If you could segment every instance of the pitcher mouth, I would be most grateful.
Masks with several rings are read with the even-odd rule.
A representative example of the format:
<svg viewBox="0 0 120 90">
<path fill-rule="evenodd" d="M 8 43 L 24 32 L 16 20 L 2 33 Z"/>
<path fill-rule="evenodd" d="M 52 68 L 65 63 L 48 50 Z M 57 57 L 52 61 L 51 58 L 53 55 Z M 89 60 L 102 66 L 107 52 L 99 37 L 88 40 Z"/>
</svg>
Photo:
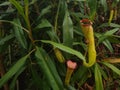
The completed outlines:
<svg viewBox="0 0 120 90">
<path fill-rule="evenodd" d="M 88 19 L 83 19 L 81 20 L 80 21 L 81 25 L 86 26 L 92 25 L 92 22 Z"/>
</svg>

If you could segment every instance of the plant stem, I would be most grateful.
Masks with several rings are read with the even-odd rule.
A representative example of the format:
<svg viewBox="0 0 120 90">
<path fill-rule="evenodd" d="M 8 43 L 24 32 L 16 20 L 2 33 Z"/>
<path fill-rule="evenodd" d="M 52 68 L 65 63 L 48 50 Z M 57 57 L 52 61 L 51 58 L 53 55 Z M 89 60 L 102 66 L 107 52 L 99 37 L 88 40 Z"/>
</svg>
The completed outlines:
<svg viewBox="0 0 120 90">
<path fill-rule="evenodd" d="M 27 26 L 27 27 L 29 31 L 29 32 L 28 35 L 29 33 L 29 38 L 34 46 L 34 39 L 33 39 L 31 27 L 29 17 L 29 3 L 27 3 L 29 2 L 25 3 L 25 14 L 26 18 L 25 19 Z"/>
<path fill-rule="evenodd" d="M 69 68 L 67 68 L 67 71 L 65 79 L 65 85 L 69 85 L 70 79 L 72 74 L 74 70 Z"/>
<path fill-rule="evenodd" d="M 56 34 L 57 30 L 58 18 L 60 6 L 60 0 L 59 2 L 57 12 L 55 18 L 55 27 L 54 30 Z"/>
</svg>

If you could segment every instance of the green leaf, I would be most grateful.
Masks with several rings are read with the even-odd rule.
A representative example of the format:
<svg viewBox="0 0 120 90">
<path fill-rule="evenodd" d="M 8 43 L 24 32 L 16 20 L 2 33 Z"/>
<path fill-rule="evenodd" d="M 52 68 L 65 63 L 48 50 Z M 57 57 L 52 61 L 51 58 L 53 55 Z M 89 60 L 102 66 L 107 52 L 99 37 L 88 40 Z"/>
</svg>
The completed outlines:
<svg viewBox="0 0 120 90">
<path fill-rule="evenodd" d="M 42 10 L 40 13 L 40 17 L 39 15 L 38 20 L 43 16 L 51 11 L 50 9 L 53 7 L 50 5 L 49 5 L 43 9 Z"/>
<path fill-rule="evenodd" d="M 87 45 L 85 43 L 81 42 L 73 42 L 73 45 L 80 45 L 86 52 L 87 50 Z"/>
<path fill-rule="evenodd" d="M 27 5 L 29 4 L 29 0 L 24 0 L 24 4 Z"/>
<path fill-rule="evenodd" d="M 72 86 L 70 85 L 69 84 L 65 90 L 67 89 L 68 90 L 77 90 Z"/>
<path fill-rule="evenodd" d="M 58 49 L 62 49 L 61 50 L 73 55 L 77 56 L 79 59 L 84 60 L 85 60 L 85 57 L 79 52 L 73 49 L 68 47 L 61 44 L 50 41 L 46 40 L 40 40 L 44 43 L 48 43 L 54 46 L 55 47 L 60 48 Z"/>
<path fill-rule="evenodd" d="M 15 36 L 19 42 L 22 46 L 23 48 L 27 49 L 27 43 L 25 35 L 22 29 L 22 28 L 15 26 L 14 25 L 14 30 Z M 15 18 L 13 22 L 19 25 L 20 27 L 21 25 L 20 20 L 17 18 L 16 20 Z"/>
<path fill-rule="evenodd" d="M 3 6 L 10 5 L 10 2 L 7 1 L 2 3 L 1 2 L 0 6 Z"/>
<path fill-rule="evenodd" d="M 30 5 L 35 4 L 33 3 L 37 2 L 37 0 L 33 0 L 28 4 Z"/>
<path fill-rule="evenodd" d="M 111 27 L 113 27 L 120 28 L 120 25 L 118 24 L 113 23 L 107 24 L 109 23 L 103 23 L 103 24 L 98 27 L 98 28 L 102 28 L 110 26 Z"/>
<path fill-rule="evenodd" d="M 88 2 L 88 3 L 90 10 L 90 19 L 93 21 L 95 17 L 97 6 L 97 0 L 87 0 Z M 94 3 L 93 4 L 93 2 L 94 2 Z"/>
<path fill-rule="evenodd" d="M 63 43 L 65 46 L 72 47 L 73 41 L 73 24 L 69 14 L 68 10 L 66 10 L 64 19 L 63 24 Z"/>
<path fill-rule="evenodd" d="M 46 32 L 52 41 L 59 42 L 59 39 L 55 32 L 52 30 L 47 30 Z"/>
<path fill-rule="evenodd" d="M 119 69 L 113 65 L 109 63 L 105 62 L 103 62 L 101 63 L 105 65 L 117 74 L 120 75 L 120 69 Z"/>
<path fill-rule="evenodd" d="M 19 75 L 24 71 L 26 67 L 24 65 L 15 75 L 10 85 L 10 90 L 17 90 L 15 88 L 16 82 L 18 78 Z"/>
<path fill-rule="evenodd" d="M 119 0 L 114 0 L 112 3 L 111 7 L 113 8 L 116 7 L 119 2 Z"/>
<path fill-rule="evenodd" d="M 88 15 L 84 15 L 83 13 L 77 12 L 70 12 L 70 16 L 71 14 L 74 18 L 75 16 L 75 18 L 79 23 L 80 19 L 81 18 L 89 18 Z"/>
<path fill-rule="evenodd" d="M 109 42 L 116 44 L 120 43 L 119 36 L 117 37 L 114 35 L 108 38 Z"/>
<path fill-rule="evenodd" d="M 113 52 L 114 51 L 111 44 L 108 40 L 104 40 L 106 41 L 103 41 L 103 44 L 107 47 L 110 52 Z"/>
<path fill-rule="evenodd" d="M 29 31 L 25 28 L 20 25 L 15 23 L 16 22 L 5 20 L 0 20 L 0 22 L 10 23 L 11 24 L 18 27 L 23 29 L 26 33 L 29 33 Z"/>
<path fill-rule="evenodd" d="M 4 45 L 4 44 L 13 38 L 14 38 L 14 35 L 12 34 L 9 35 L 1 39 L 0 40 L 0 46 Z"/>
<path fill-rule="evenodd" d="M 107 9 L 107 1 L 105 0 L 100 0 L 101 5 L 104 7 L 104 11 L 108 10 Z"/>
<path fill-rule="evenodd" d="M 15 0 L 9 0 L 17 9 L 20 15 L 21 14 L 24 18 L 25 19 L 24 9 L 23 8 L 20 4 L 20 3 Z"/>
<path fill-rule="evenodd" d="M 13 65 L 13 66 L 0 80 L 0 88 L 10 79 L 11 79 L 13 75 L 14 75 L 24 66 L 29 55 L 27 55 L 23 57 L 17 61 L 15 65 Z"/>
<path fill-rule="evenodd" d="M 106 72 L 102 69 L 100 69 L 101 73 L 101 74 L 105 80 L 108 80 L 109 77 L 108 77 Z M 101 68 L 100 65 L 99 68 Z"/>
<path fill-rule="evenodd" d="M 42 90 L 43 86 L 41 86 L 42 84 L 42 78 L 41 80 L 39 73 L 38 75 L 37 69 L 36 71 L 34 67 L 31 67 L 31 71 L 34 84 L 36 86 L 41 90 Z"/>
<path fill-rule="evenodd" d="M 9 35 L 8 35 L 4 37 L 1 39 L 0 40 L 0 53 L 3 52 L 5 52 L 6 49 L 9 49 L 7 48 L 12 42 L 13 44 L 12 40 L 13 42 L 14 36 L 15 35 L 11 34 Z"/>
<path fill-rule="evenodd" d="M 52 28 L 52 26 L 50 22 L 46 19 L 42 19 L 41 23 L 36 26 L 35 29 L 35 30 L 39 30 L 39 29 L 48 27 Z"/>
<path fill-rule="evenodd" d="M 116 29 L 113 29 L 109 31 L 105 32 L 104 36 L 105 35 L 108 36 L 112 35 L 120 29 L 118 28 L 114 28 Z"/>
<path fill-rule="evenodd" d="M 84 67 L 86 66 L 80 66 L 82 67 L 78 67 L 80 68 L 76 71 L 71 79 L 72 83 L 76 83 L 74 82 L 79 81 L 80 82 L 79 85 L 84 84 L 82 82 L 82 78 L 85 76 L 86 79 L 88 76 L 88 68 Z"/>
<path fill-rule="evenodd" d="M 63 43 L 64 45 L 72 48 L 73 44 L 73 24 L 70 16 L 68 10 L 66 10 L 63 23 Z M 71 55 L 67 53 L 65 54 L 66 58 L 70 58 L 71 56 Z"/>
<path fill-rule="evenodd" d="M 113 37 L 114 33 L 118 31 L 119 29 L 120 28 L 116 28 L 114 29 L 113 29 L 104 33 L 105 34 L 96 33 L 96 37 L 98 38 L 98 44 L 99 44 L 107 39 L 110 39 L 108 38 Z"/>
<path fill-rule="evenodd" d="M 62 25 L 63 23 L 64 18 L 66 9 L 67 7 L 66 1 L 64 0 L 59 0 L 60 7 L 59 12 L 59 24 Z"/>
<path fill-rule="evenodd" d="M 96 87 L 95 85 L 96 89 L 94 90 L 104 90 L 102 81 L 101 70 L 99 69 L 102 69 L 98 67 L 100 67 L 96 62 L 95 67 L 95 72 L 94 70 L 95 76 L 95 81 Z"/>
<path fill-rule="evenodd" d="M 44 74 L 47 79 L 47 81 L 48 81 L 50 86 L 51 86 L 53 90 L 63 90 L 63 87 L 62 82 L 55 67 L 53 62 L 52 62 L 50 58 L 44 50 L 44 49 L 37 47 L 35 48 L 37 49 L 35 55 L 37 59 L 39 65 Z"/>
<path fill-rule="evenodd" d="M 79 88 L 80 87 L 86 82 L 89 77 L 88 78 L 88 73 L 85 73 L 80 80 L 78 84 Z"/>
</svg>

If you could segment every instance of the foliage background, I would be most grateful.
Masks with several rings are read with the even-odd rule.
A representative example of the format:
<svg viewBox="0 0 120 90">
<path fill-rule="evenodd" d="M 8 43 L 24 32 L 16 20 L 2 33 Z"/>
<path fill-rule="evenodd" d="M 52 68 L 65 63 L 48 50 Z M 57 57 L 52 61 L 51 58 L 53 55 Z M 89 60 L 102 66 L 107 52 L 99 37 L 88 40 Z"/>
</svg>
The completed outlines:
<svg viewBox="0 0 120 90">
<path fill-rule="evenodd" d="M 120 1 L 119 0 L 1 0 L 0 3 L 0 76 L 1 74 L 0 85 L 1 89 L 9 90 L 94 90 L 115 90 L 120 88 L 120 71 L 119 69 L 120 55 Z M 85 58 L 84 53 L 86 52 L 87 46 L 85 42 L 84 36 L 81 30 L 80 24 L 80 20 L 85 18 L 90 19 L 93 23 L 94 32 L 96 45 L 97 57 L 97 61 L 93 66 L 88 68 L 82 65 L 82 60 Z M 74 72 L 71 78 L 69 87 L 64 84 L 64 82 L 67 68 L 66 63 L 67 60 L 71 60 L 77 63 L 77 68 Z M 60 52 L 63 55 L 61 56 L 55 53 L 54 48 L 57 48 Z M 57 57 L 64 57 L 66 61 L 61 63 Z M 110 12 L 113 11 L 113 13 Z"/>
</svg>

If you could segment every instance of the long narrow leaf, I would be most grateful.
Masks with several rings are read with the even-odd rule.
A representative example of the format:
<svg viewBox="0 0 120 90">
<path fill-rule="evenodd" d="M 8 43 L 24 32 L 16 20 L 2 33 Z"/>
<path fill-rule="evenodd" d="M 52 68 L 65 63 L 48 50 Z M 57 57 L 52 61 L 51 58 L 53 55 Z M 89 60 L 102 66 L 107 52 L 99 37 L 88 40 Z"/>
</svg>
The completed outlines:
<svg viewBox="0 0 120 90">
<path fill-rule="evenodd" d="M 109 63 L 106 62 L 102 62 L 102 64 L 106 65 L 108 67 L 117 74 L 120 75 L 120 69 L 119 69 L 113 65 Z"/>
<path fill-rule="evenodd" d="M 75 50 L 61 44 L 50 41 L 46 40 L 41 40 L 43 43 L 47 43 L 53 45 L 53 46 L 58 48 L 66 52 L 76 56 L 82 60 L 85 60 L 85 57 L 79 52 Z"/>
<path fill-rule="evenodd" d="M 14 27 L 15 36 L 19 42 L 22 46 L 23 48 L 27 49 L 27 43 L 26 38 L 22 29 L 22 28 L 15 26 Z M 18 19 L 14 19 L 14 22 L 20 26 L 21 26 L 20 20 Z"/>
<path fill-rule="evenodd" d="M 107 9 L 107 1 L 105 0 L 100 0 L 101 4 L 104 8 L 104 11 L 108 10 Z"/>
<path fill-rule="evenodd" d="M 39 24 L 33 29 L 38 30 L 42 28 L 46 28 L 48 27 L 52 28 L 52 26 L 48 20 L 46 19 L 42 19 L 40 24 Z"/>
<path fill-rule="evenodd" d="M 108 49 L 109 50 L 111 51 L 109 52 L 113 52 L 114 51 L 111 44 L 108 40 L 104 40 L 106 41 L 103 41 L 103 43 Z"/>
<path fill-rule="evenodd" d="M 25 16 L 23 8 L 20 4 L 20 3 L 15 0 L 8 0 L 17 8 L 18 12 L 24 17 L 25 20 Z"/>
<path fill-rule="evenodd" d="M 15 90 L 15 87 L 18 76 L 24 71 L 26 67 L 25 66 L 23 67 L 17 72 L 12 81 L 10 85 L 10 90 Z"/>
<path fill-rule="evenodd" d="M 82 82 L 84 76 L 87 80 L 88 75 L 87 77 L 88 73 L 86 72 L 88 72 L 88 68 L 84 67 L 86 66 L 81 66 L 74 74 L 71 80 L 74 84 L 75 81 L 79 81 L 79 85 L 82 84 L 80 82 Z"/>
<path fill-rule="evenodd" d="M 10 2 L 6 1 L 2 3 L 1 2 L 0 6 L 5 6 L 10 5 Z"/>
<path fill-rule="evenodd" d="M 63 23 L 63 43 L 64 45 L 72 48 L 73 42 L 73 24 L 70 16 L 68 10 L 66 10 Z M 71 57 L 70 54 L 67 53 L 65 54 L 66 58 L 70 58 Z"/>
<path fill-rule="evenodd" d="M 95 65 L 95 72 L 94 70 L 95 74 L 95 81 L 96 87 L 95 85 L 96 89 L 94 90 L 104 90 L 103 87 L 102 78 L 100 70 L 101 68 L 100 69 L 97 63 Z"/>
<path fill-rule="evenodd" d="M 67 9 L 66 11 L 63 23 L 63 43 L 65 46 L 72 47 L 73 41 L 73 24 L 68 11 Z"/>
<path fill-rule="evenodd" d="M 114 29 L 113 29 L 104 33 L 105 34 L 101 33 L 103 34 L 96 33 L 96 37 L 98 38 L 98 44 L 99 44 L 105 40 L 111 38 L 109 37 L 114 37 L 114 33 L 118 31 L 119 29 L 120 28 L 116 28 Z"/>
<path fill-rule="evenodd" d="M 43 16 L 51 11 L 51 5 L 49 5 L 43 9 L 42 10 L 40 16 L 39 15 L 38 20 Z"/>
<path fill-rule="evenodd" d="M 113 29 L 109 31 L 105 32 L 104 36 L 105 35 L 108 36 L 112 35 L 116 32 L 119 31 L 119 28 L 114 28 L 116 29 Z"/>
<path fill-rule="evenodd" d="M 52 90 L 63 90 L 63 87 L 62 82 L 57 72 L 55 67 L 50 58 L 44 50 L 44 49 L 37 47 L 36 48 L 37 50 L 35 54 L 36 57 L 39 65 L 44 74 L 47 79 L 47 81 L 48 81 L 50 86 L 54 89 Z"/>
<path fill-rule="evenodd" d="M 16 22 L 5 20 L 0 20 L 0 22 L 10 23 L 11 24 L 23 29 L 26 33 L 29 33 L 29 31 L 25 28 L 20 25 L 15 23 Z"/>
<path fill-rule="evenodd" d="M 14 38 L 14 35 L 12 34 L 9 35 L 1 39 L 0 40 L 0 46 L 4 45 L 4 44 L 13 38 Z"/>
<path fill-rule="evenodd" d="M 59 42 L 59 39 L 55 32 L 52 30 L 47 30 L 46 32 L 52 41 Z"/>
<path fill-rule="evenodd" d="M 10 79 L 11 79 L 13 75 L 14 75 L 24 66 L 29 55 L 27 55 L 18 60 L 16 64 L 3 76 L 0 80 L 0 88 Z"/>
<path fill-rule="evenodd" d="M 103 24 L 98 27 L 98 28 L 102 28 L 110 26 L 111 27 L 113 27 L 120 28 L 120 25 L 118 24 L 113 23 L 107 24 L 109 23 L 103 23 Z"/>
</svg>

